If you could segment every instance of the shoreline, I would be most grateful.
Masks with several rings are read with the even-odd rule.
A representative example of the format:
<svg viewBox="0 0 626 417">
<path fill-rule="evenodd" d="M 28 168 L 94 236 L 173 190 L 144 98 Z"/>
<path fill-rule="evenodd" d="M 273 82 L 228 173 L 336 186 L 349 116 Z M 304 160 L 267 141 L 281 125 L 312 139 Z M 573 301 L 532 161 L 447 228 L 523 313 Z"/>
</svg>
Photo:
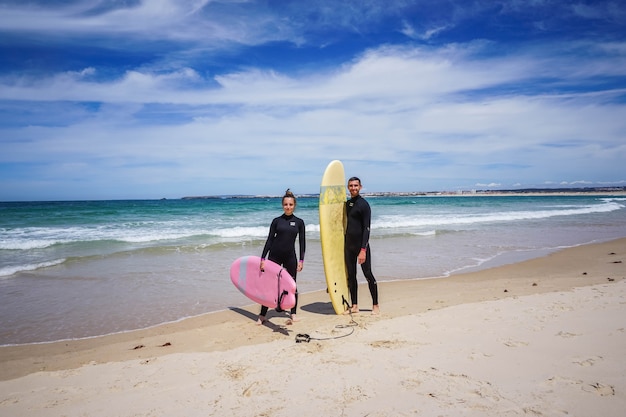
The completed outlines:
<svg viewBox="0 0 626 417">
<path fill-rule="evenodd" d="M 310 333 L 311 328 L 330 327 L 346 324 L 350 317 L 335 315 L 325 290 L 300 295 L 298 318 L 302 320 L 291 326 L 285 326 L 286 316 L 270 311 L 268 323 L 264 326 L 255 326 L 258 306 L 253 304 L 210 313 L 144 329 L 83 339 L 0 347 L 0 382 L 38 372 L 74 369 L 87 365 L 132 360 L 142 360 L 177 353 L 224 351 L 240 347 L 287 339 L 292 341 L 297 333 Z M 622 281 L 625 275 L 622 260 L 626 263 L 626 237 L 616 240 L 573 247 L 552 253 L 543 257 L 478 271 L 455 274 L 448 277 L 380 282 L 382 315 L 371 317 L 368 313 L 369 294 L 360 277 L 361 314 L 354 316 L 366 322 L 386 320 L 459 305 L 561 291 L 569 291 L 575 288 Z"/>
</svg>

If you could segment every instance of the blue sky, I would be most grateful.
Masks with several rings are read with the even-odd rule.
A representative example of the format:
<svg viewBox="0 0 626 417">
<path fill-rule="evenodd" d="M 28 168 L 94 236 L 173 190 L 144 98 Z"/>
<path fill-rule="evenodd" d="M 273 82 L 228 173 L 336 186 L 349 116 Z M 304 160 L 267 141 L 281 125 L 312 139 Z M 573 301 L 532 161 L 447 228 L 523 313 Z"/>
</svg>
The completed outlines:
<svg viewBox="0 0 626 417">
<path fill-rule="evenodd" d="M 280 1 L 212 0 L 0 0 L 0 201 L 37 200 L 153 198 L 233 194 L 281 194 L 288 186 L 296 193 L 317 193 L 324 168 L 333 158 L 343 160 L 347 175 L 361 176 L 365 191 L 418 191 L 626 185 L 626 6 L 620 1 L 522 0 L 501 1 L 461 0 L 371 1 L 307 0 Z"/>
</svg>

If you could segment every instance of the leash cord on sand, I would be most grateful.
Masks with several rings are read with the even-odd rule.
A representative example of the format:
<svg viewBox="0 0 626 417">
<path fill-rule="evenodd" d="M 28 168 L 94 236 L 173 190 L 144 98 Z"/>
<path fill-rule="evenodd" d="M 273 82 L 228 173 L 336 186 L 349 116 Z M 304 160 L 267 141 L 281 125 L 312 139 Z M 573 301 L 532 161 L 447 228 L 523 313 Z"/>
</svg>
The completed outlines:
<svg viewBox="0 0 626 417">
<path fill-rule="evenodd" d="M 338 325 L 334 328 L 351 328 L 350 332 L 343 335 L 323 338 L 318 338 L 312 337 L 307 334 L 297 334 L 295 338 L 296 343 L 300 343 L 305 342 L 307 343 L 313 340 L 321 341 L 338 339 L 346 337 L 352 335 L 356 326 L 359 324 L 351 318 L 350 324 L 342 325 Z"/>
</svg>

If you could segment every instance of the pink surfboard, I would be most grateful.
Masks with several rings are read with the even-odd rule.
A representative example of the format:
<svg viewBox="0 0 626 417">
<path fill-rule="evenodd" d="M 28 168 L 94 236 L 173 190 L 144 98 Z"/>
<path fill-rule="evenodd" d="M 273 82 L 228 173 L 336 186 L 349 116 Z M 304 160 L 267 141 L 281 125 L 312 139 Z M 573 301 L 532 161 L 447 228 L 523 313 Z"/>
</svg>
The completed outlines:
<svg viewBox="0 0 626 417">
<path fill-rule="evenodd" d="M 264 271 L 260 271 L 260 266 L 261 258 L 256 256 L 244 256 L 235 260 L 232 264 L 230 270 L 230 277 L 232 282 L 242 293 L 255 302 L 265 306 L 279 310 L 288 310 L 295 306 L 296 302 L 295 294 L 296 292 L 296 282 L 284 268 L 277 264 L 269 260 L 265 260 Z"/>
</svg>

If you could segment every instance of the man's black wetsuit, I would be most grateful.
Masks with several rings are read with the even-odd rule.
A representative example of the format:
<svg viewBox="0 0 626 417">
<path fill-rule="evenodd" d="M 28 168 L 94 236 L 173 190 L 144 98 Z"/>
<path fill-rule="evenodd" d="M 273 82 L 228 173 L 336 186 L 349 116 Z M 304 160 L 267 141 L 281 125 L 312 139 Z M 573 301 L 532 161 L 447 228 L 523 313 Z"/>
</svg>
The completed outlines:
<svg viewBox="0 0 626 417">
<path fill-rule="evenodd" d="M 377 283 L 371 269 L 371 253 L 369 244 L 371 215 L 371 210 L 369 204 L 359 194 L 346 202 L 347 224 L 345 238 L 345 260 L 348 277 L 348 285 L 352 304 L 358 304 L 357 261 L 359 253 L 362 249 L 366 249 L 366 257 L 365 261 L 361 266 L 362 270 L 367 281 L 374 305 L 378 305 L 378 296 Z"/>
<path fill-rule="evenodd" d="M 284 267 L 291 276 L 296 280 L 297 268 L 298 260 L 296 259 L 295 244 L 296 235 L 299 237 L 299 257 L 300 261 L 304 261 L 305 249 L 305 225 L 303 220 L 293 215 L 288 216 L 284 214 L 273 220 L 270 226 L 269 234 L 261 256 L 264 260 L 269 251 L 268 260 L 272 261 Z M 296 313 L 298 294 L 296 289 L 296 304 L 291 310 L 292 315 Z M 262 306 L 260 315 L 265 316 L 269 307 Z"/>
</svg>

